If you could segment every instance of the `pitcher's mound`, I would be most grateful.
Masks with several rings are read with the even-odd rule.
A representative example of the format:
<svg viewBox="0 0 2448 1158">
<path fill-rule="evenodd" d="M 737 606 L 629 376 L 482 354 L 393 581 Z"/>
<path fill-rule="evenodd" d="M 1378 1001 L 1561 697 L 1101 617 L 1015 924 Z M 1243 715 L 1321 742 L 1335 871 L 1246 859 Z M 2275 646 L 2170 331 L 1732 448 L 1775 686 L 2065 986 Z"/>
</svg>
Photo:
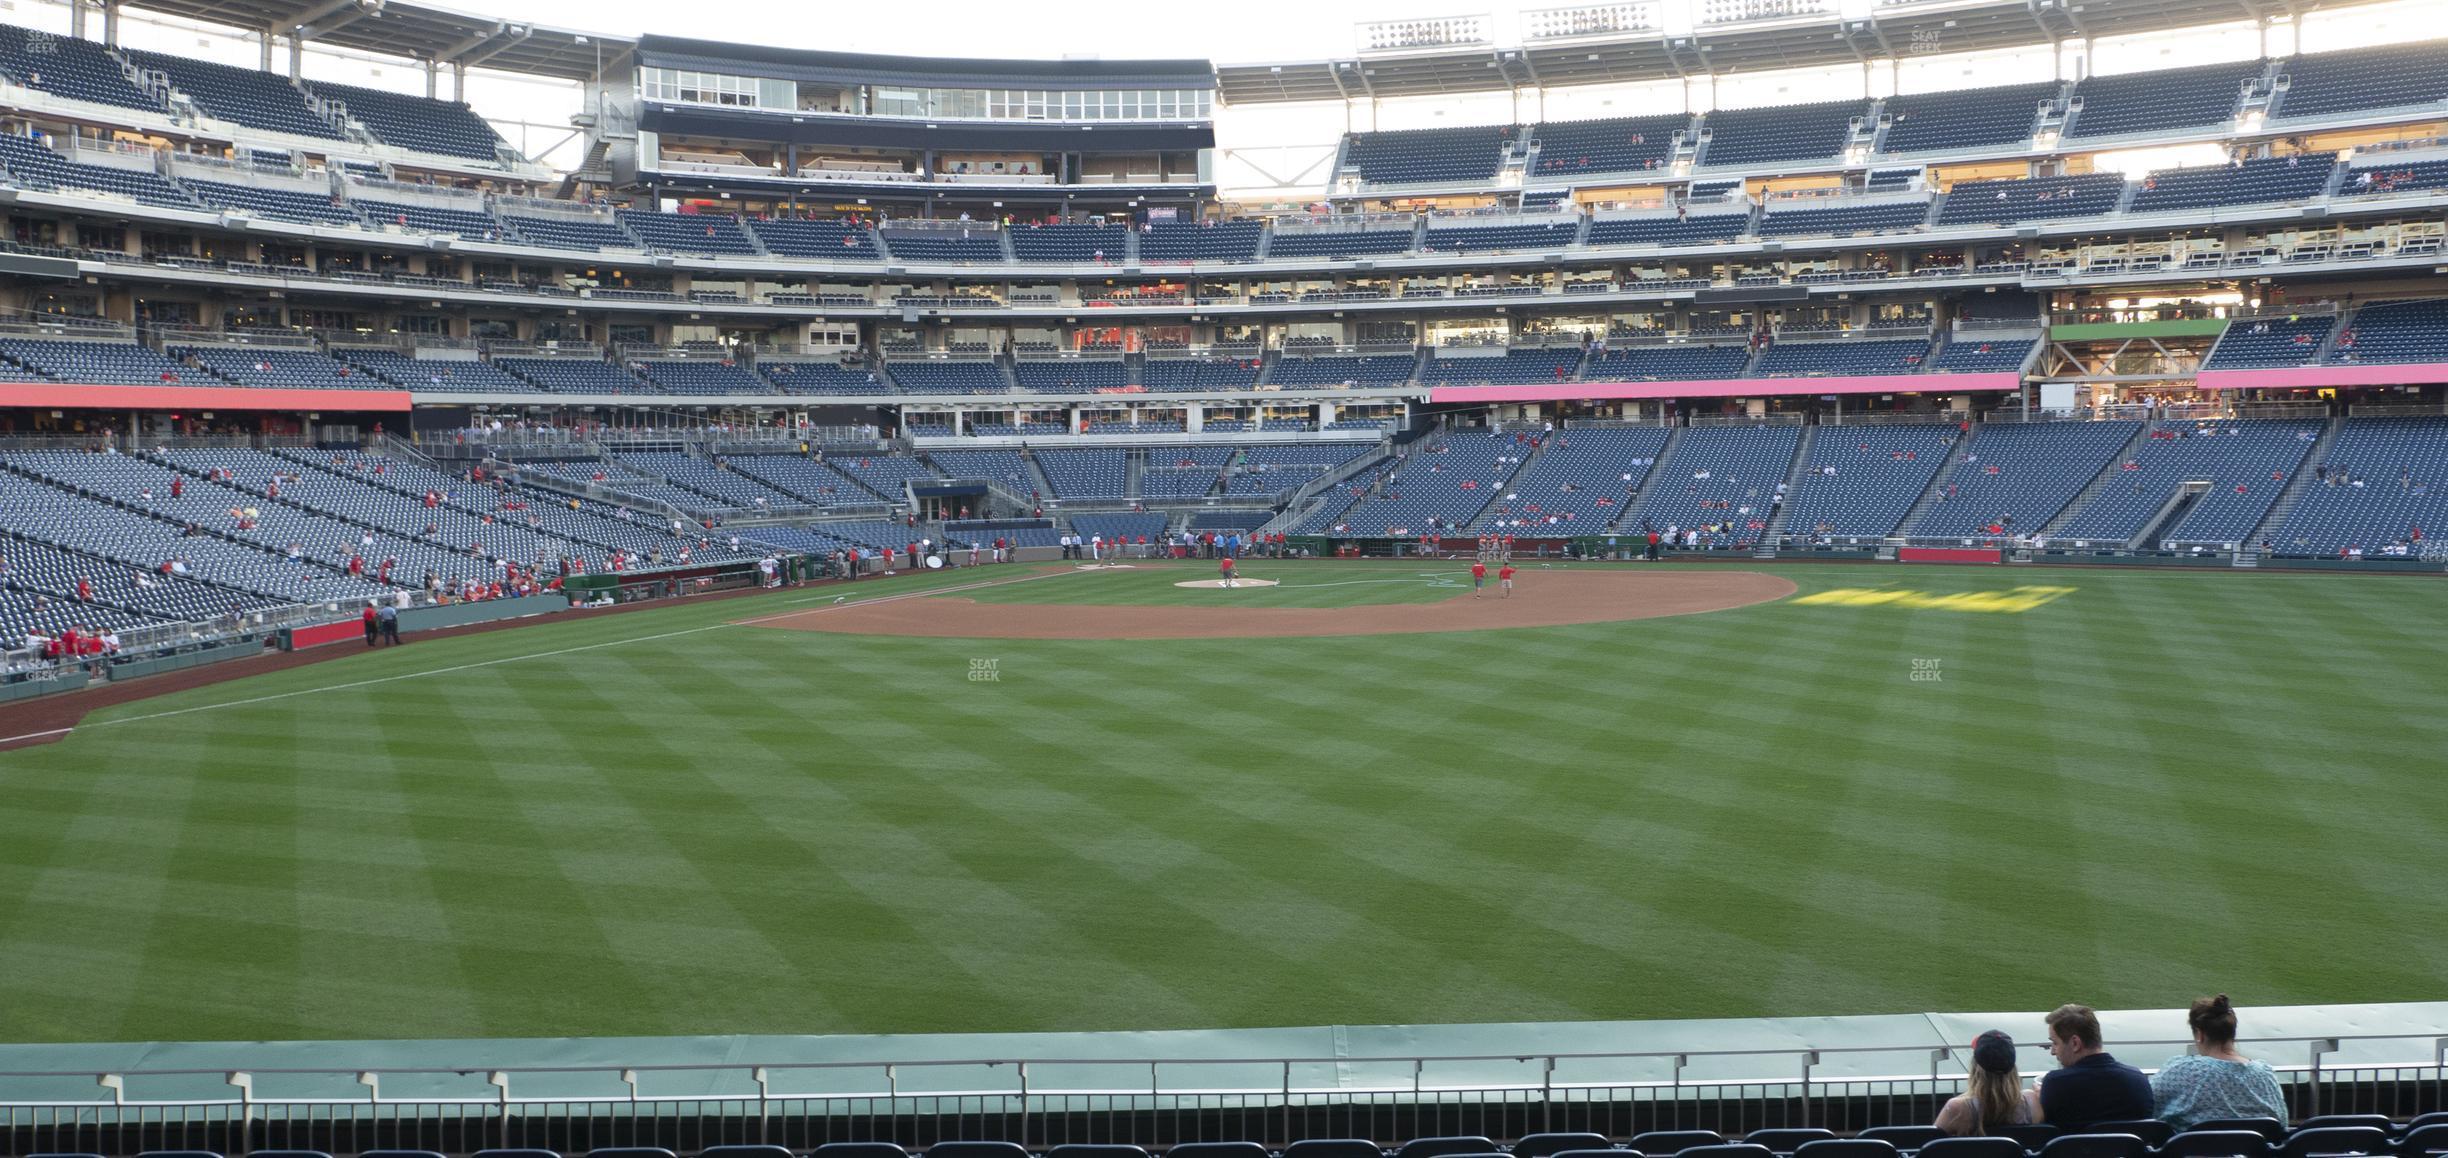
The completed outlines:
<svg viewBox="0 0 2448 1158">
<path fill-rule="evenodd" d="M 1180 588 L 1207 589 L 1229 589 L 1271 587 L 1279 585 L 1279 580 L 1242 578 L 1233 580 L 1229 586 L 1222 580 L 1216 579 L 1177 582 L 1173 585 Z"/>
</svg>

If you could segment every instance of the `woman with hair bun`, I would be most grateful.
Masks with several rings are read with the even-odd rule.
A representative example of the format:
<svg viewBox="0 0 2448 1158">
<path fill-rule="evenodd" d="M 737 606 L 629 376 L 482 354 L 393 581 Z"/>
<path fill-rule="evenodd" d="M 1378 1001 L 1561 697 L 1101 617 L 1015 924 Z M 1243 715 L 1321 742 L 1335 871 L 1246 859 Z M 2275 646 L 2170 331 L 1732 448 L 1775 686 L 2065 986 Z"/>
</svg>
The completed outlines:
<svg viewBox="0 0 2448 1158">
<path fill-rule="evenodd" d="M 2237 1016 L 2227 994 L 2195 1000 L 2188 1015 L 2195 1042 L 2194 1053 L 2169 1059 L 2152 1079 L 2156 1116 L 2181 1132 L 2213 1119 L 2267 1117 L 2285 1124 L 2288 1116 L 2279 1083 L 2267 1063 L 2243 1057 L 2235 1048 Z"/>
</svg>

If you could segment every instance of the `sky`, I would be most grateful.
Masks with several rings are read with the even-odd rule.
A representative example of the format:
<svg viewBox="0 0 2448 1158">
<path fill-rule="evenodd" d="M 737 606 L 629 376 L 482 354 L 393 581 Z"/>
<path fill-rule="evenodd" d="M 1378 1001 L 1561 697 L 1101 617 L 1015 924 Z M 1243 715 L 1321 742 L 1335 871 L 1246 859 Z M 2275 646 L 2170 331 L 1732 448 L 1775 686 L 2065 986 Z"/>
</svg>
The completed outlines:
<svg viewBox="0 0 2448 1158">
<path fill-rule="evenodd" d="M 1522 10 L 1566 6 L 1560 1 L 1461 0 L 1439 4 L 1400 0 L 1235 0 L 1230 5 L 1076 9 L 1052 16 L 1001 0 L 929 0 L 922 9 L 890 3 L 754 3 L 732 0 L 433 0 L 440 5 L 502 19 L 619 35 L 656 33 L 814 49 L 958 57 L 1059 58 L 1192 57 L 1228 65 L 1353 57 L 1358 51 L 1358 25 L 1371 20 L 1486 14 L 1498 45 L 1518 44 Z M 1508 94 L 1391 101 L 1349 108 L 1333 105 L 1219 107 L 1217 176 L 1226 189 L 1256 195 L 1266 186 L 1323 189 L 1325 166 L 1342 131 L 1673 112 L 1687 101 L 1678 85 L 1555 89 L 1517 109 Z M 581 148 L 566 126 L 581 101 L 573 85 L 479 71 L 466 95 L 521 150 L 550 162 L 573 163 Z M 1875 95 L 2044 80 L 2074 66 L 2043 50 L 1917 58 L 1872 80 Z M 2319 51 L 2438 37 L 2443 0 L 2395 0 L 2306 18 L 2300 31 L 2303 51 Z M 2100 44 L 2087 69 L 2114 73 L 2252 58 L 2260 49 L 2252 28 L 2239 24 Z M 1762 73 L 1720 84 L 1716 103 L 1732 108 L 1859 96 L 1862 75 L 1851 67 L 1818 73 Z M 124 43 L 251 66 L 259 60 L 254 40 L 232 30 L 131 21 L 122 24 Z M 403 61 L 309 53 L 305 75 L 421 93 L 422 69 Z M 65 32 L 67 7 L 56 0 L 0 0 L 0 20 Z M 1664 0 L 1668 30 L 1688 27 L 1693 0 Z M 2295 49 L 2291 33 L 2272 39 L 2274 54 Z M 1848 16 L 1877 0 L 1838 0 Z"/>
</svg>

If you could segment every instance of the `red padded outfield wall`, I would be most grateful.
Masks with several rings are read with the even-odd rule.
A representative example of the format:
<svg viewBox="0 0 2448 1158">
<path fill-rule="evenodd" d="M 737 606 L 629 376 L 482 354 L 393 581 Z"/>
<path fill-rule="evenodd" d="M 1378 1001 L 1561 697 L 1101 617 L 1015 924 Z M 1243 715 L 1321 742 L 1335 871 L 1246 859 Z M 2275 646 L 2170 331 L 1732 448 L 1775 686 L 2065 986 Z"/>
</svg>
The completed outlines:
<svg viewBox="0 0 2448 1158">
<path fill-rule="evenodd" d="M 2000 548 L 1944 548 L 1902 547 L 1897 550 L 1899 562 L 1998 564 L 2002 562 L 2003 554 Z"/>
<path fill-rule="evenodd" d="M 310 411 L 362 412 L 366 411 L 407 412 L 411 407 L 411 394 L 397 389 L 367 390 L 295 389 L 169 385 L 117 385 L 44 382 L 0 384 L 0 406 L 92 409 L 303 412 Z"/>
</svg>

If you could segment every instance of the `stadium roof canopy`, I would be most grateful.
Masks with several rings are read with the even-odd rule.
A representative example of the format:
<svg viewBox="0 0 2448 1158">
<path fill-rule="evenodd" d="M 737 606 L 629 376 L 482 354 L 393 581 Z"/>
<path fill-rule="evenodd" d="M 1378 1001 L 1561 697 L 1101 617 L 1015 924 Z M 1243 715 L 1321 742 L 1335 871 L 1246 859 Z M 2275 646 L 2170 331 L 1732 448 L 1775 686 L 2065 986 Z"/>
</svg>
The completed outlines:
<svg viewBox="0 0 2448 1158">
<path fill-rule="evenodd" d="M 1642 31 L 1536 38 L 1520 46 L 1480 46 L 1365 54 L 1349 59 L 1218 67 L 1218 94 L 1226 103 L 1296 102 L 1504 91 L 1519 88 L 1658 81 L 1801 68 L 1821 68 L 1937 52 L 1949 54 L 2032 46 L 2065 40 L 2128 35 L 2276 17 L 2367 3 L 2373 0 L 1886 0 L 1859 17 L 1817 16 L 1724 23 L 1681 33 Z"/>
<path fill-rule="evenodd" d="M 431 5 L 393 0 L 141 0 L 133 6 L 147 11 L 246 30 L 273 29 L 283 37 L 298 29 L 310 43 L 446 65 L 459 65 L 573 80 L 593 78 L 600 60 L 608 61 L 635 47 L 636 39 L 499 19 Z"/>
</svg>

